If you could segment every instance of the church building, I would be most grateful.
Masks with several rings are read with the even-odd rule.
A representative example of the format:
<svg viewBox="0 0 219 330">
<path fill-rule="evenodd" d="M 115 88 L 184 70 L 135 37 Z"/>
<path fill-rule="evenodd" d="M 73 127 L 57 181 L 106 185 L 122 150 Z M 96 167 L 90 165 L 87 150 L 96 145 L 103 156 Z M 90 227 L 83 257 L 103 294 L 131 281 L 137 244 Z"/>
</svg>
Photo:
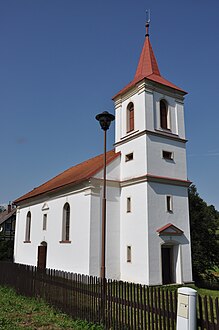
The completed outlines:
<svg viewBox="0 0 219 330">
<path fill-rule="evenodd" d="M 107 170 L 106 192 L 107 206 L 106 235 L 106 277 L 114 279 L 150 285 L 177 283 L 187 283 L 192 281 L 190 236 L 188 201 L 188 188 L 191 182 L 187 180 L 186 151 L 186 142 L 184 122 L 184 99 L 186 92 L 164 78 L 161 74 L 150 42 L 147 22 L 146 27 L 146 35 L 134 79 L 113 97 L 115 108 L 115 140 L 114 149 L 107 152 L 106 158 Z M 90 275 L 100 276 L 101 252 L 101 229 L 104 155 L 99 155 L 65 171 L 16 200 L 17 214 L 14 253 L 14 261 L 18 263 Z"/>
</svg>

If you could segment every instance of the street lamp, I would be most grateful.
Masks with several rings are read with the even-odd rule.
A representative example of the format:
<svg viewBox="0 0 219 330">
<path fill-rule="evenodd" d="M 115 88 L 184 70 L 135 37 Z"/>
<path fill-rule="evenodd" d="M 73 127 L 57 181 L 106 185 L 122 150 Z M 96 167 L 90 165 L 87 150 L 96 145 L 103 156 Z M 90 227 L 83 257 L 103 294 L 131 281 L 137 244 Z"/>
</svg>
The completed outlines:
<svg viewBox="0 0 219 330">
<path fill-rule="evenodd" d="M 106 131 L 109 129 L 111 122 L 115 120 L 115 116 L 111 114 L 106 111 L 105 111 L 95 116 L 97 117 L 95 117 L 99 122 L 101 127 L 104 131 L 104 174 L 103 179 L 104 179 L 103 184 L 103 188 L 102 209 L 102 238 L 101 259 L 101 267 L 100 274 L 101 278 L 105 284 L 106 270 L 105 262 L 106 246 Z"/>
</svg>

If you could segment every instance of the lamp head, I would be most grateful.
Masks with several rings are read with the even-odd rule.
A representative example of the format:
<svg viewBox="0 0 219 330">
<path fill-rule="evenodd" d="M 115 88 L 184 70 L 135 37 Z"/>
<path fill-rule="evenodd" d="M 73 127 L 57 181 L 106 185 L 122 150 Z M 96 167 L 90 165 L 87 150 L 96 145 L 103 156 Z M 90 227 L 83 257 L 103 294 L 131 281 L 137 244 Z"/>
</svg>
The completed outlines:
<svg viewBox="0 0 219 330">
<path fill-rule="evenodd" d="M 102 129 L 105 131 L 109 129 L 111 122 L 115 120 L 115 116 L 106 111 L 103 112 L 95 116 L 96 120 L 98 120 Z"/>
</svg>

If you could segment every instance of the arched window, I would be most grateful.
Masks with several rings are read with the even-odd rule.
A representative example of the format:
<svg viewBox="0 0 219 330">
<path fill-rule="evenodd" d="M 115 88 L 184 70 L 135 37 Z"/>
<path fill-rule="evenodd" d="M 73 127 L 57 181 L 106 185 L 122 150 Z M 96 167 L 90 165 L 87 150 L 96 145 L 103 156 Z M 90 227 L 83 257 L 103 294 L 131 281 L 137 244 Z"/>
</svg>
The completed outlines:
<svg viewBox="0 0 219 330">
<path fill-rule="evenodd" d="M 32 212 L 28 211 L 26 219 L 26 225 L 25 236 L 25 240 L 26 242 L 30 242 L 30 238 L 31 226 L 31 213 Z"/>
<path fill-rule="evenodd" d="M 134 130 L 134 104 L 131 102 L 130 102 L 127 107 L 127 132 L 129 132 L 133 130 Z"/>
<path fill-rule="evenodd" d="M 165 129 L 169 129 L 168 114 L 168 108 L 166 102 L 163 100 L 161 100 L 160 103 L 160 124 L 161 128 Z"/>
<path fill-rule="evenodd" d="M 62 237 L 62 241 L 69 241 L 70 224 L 70 207 L 69 203 L 66 203 L 63 208 L 63 224 Z"/>
</svg>

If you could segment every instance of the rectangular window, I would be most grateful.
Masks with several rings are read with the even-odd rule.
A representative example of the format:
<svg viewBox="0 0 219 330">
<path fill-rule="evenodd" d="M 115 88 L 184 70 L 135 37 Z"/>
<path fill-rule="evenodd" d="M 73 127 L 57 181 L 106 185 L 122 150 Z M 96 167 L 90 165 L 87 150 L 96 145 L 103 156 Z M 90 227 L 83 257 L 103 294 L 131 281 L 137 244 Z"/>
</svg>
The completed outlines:
<svg viewBox="0 0 219 330">
<path fill-rule="evenodd" d="M 46 230 L 47 228 L 47 214 L 43 214 L 43 230 Z"/>
<path fill-rule="evenodd" d="M 125 161 L 127 162 L 133 160 L 133 153 L 132 153 L 125 155 Z"/>
<path fill-rule="evenodd" d="M 127 262 L 130 263 L 131 261 L 131 246 L 127 246 Z"/>
<path fill-rule="evenodd" d="M 173 212 L 172 203 L 172 196 L 166 196 L 166 204 L 167 212 Z"/>
<path fill-rule="evenodd" d="M 5 229 L 6 231 L 10 231 L 11 229 L 11 224 L 10 223 L 6 223 L 5 225 Z"/>
<path fill-rule="evenodd" d="M 131 212 L 131 197 L 127 197 L 127 213 Z"/>
<path fill-rule="evenodd" d="M 164 151 L 163 149 L 162 154 L 163 158 L 169 160 L 173 160 L 173 153 L 168 151 Z"/>
</svg>

